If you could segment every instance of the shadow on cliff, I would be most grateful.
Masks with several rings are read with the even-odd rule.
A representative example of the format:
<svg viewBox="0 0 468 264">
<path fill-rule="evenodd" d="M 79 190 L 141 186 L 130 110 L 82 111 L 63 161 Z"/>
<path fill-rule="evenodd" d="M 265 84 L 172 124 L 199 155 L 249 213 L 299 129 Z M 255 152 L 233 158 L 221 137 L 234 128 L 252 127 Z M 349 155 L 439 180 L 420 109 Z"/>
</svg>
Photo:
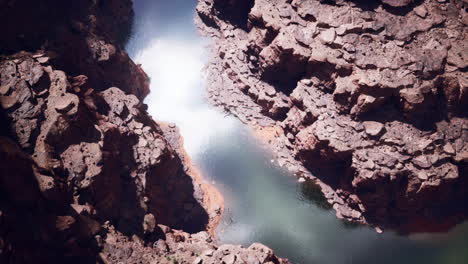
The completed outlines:
<svg viewBox="0 0 468 264">
<path fill-rule="evenodd" d="M 331 210 L 332 208 L 331 204 L 330 204 L 324 196 L 319 186 L 311 181 L 310 180 L 306 180 L 306 181 L 298 185 L 299 200 L 315 204 L 318 207 L 325 210 Z"/>
<path fill-rule="evenodd" d="M 148 174 L 147 178 L 146 189 L 147 193 L 151 195 L 148 205 L 148 210 L 155 215 L 157 222 L 171 227 L 171 228 L 183 230 L 189 233 L 195 233 L 205 231 L 209 220 L 208 214 L 205 210 L 195 198 L 197 195 L 193 183 L 193 179 L 185 173 L 183 167 L 173 166 L 181 161 L 177 157 L 175 161 L 167 160 L 163 160 L 160 166 L 156 167 Z M 171 171 L 171 173 L 166 172 Z"/>
<path fill-rule="evenodd" d="M 417 113 L 415 112 L 409 113 L 405 113 L 402 108 L 401 99 L 396 96 L 389 96 L 381 106 L 374 110 L 360 116 L 359 119 L 363 121 L 375 121 L 383 123 L 397 121 L 411 125 L 423 131 L 437 131 L 436 123 L 448 119 L 448 114 L 447 110 L 441 102 L 435 101 L 431 109 Z"/>
<path fill-rule="evenodd" d="M 333 210 L 333 206 L 328 202 L 321 189 L 320 186 L 311 181 L 306 179 L 306 181 L 297 185 L 299 198 L 298 199 L 305 202 L 316 205 L 319 208 L 323 210 L 329 211 Z M 356 229 L 362 227 L 362 224 L 351 222 L 341 218 L 337 219 L 343 227 L 347 229 Z"/>
<path fill-rule="evenodd" d="M 50 59 L 49 63 L 73 76 L 85 75 L 89 78 L 88 82 L 94 89 L 99 90 L 114 86 L 118 87 L 128 93 L 132 93 L 142 100 L 149 92 L 149 82 L 148 78 L 141 68 L 132 62 L 122 49 L 131 36 L 134 15 L 131 0 L 107 1 L 95 1 L 89 0 L 68 2 L 57 0 L 36 1 L 28 0 L 19 0 L 0 3 L 0 23 L 7 26 L 2 32 L 2 38 L 0 38 L 0 54 L 9 55 L 22 51 L 35 52 L 39 50 L 47 50 L 46 54 Z"/>
<path fill-rule="evenodd" d="M 192 177 L 186 174 L 184 170 L 184 164 L 174 151 L 169 148 L 163 148 L 161 154 L 156 162 L 148 167 L 140 167 L 138 163 L 142 161 L 135 158 L 143 153 L 135 153 L 135 148 L 138 144 L 140 135 L 132 133 L 122 133 L 117 129 L 111 129 L 104 133 L 103 155 L 104 153 L 103 171 L 88 194 L 90 199 L 103 214 L 103 220 L 110 218 L 115 220 L 117 229 L 128 236 L 135 234 L 142 236 L 144 235 L 143 225 L 145 214 L 150 213 L 155 216 L 157 224 L 161 224 L 191 233 L 205 231 L 209 218 L 207 213 L 196 198 L 197 194 Z M 162 135 L 161 131 L 154 121 L 145 115 L 137 115 L 136 119 Z M 99 109 L 102 109 L 102 114 L 107 115 L 105 102 L 98 100 Z M 151 155 L 152 151 L 148 149 L 143 155 Z"/>
<path fill-rule="evenodd" d="M 90 233 L 83 221 L 68 204 L 68 196 L 61 200 L 50 203 L 41 192 L 33 171 L 34 163 L 29 156 L 23 153 L 13 141 L 4 137 L 0 137 L 0 185 L 0 263 L 96 263 L 97 247 L 92 244 Z"/>
<path fill-rule="evenodd" d="M 354 3 L 357 7 L 365 11 L 374 11 L 380 6 L 381 6 L 387 11 L 392 14 L 400 16 L 404 16 L 410 12 L 417 6 L 421 4 L 425 0 L 415 0 L 411 1 L 408 5 L 401 7 L 394 7 L 387 4 L 382 3 L 380 0 L 371 1 L 365 0 L 348 0 Z M 334 5 L 334 1 L 330 0 L 326 0 L 328 1 L 323 1 L 323 2 Z"/>
<path fill-rule="evenodd" d="M 0 1 L 0 24 L 9 25 L 2 30 L 2 37 L 0 41 L 0 54 L 12 54 L 22 50 L 29 51 L 34 51 L 45 45 L 52 39 L 60 37 L 59 31 L 66 29 L 79 34 L 86 23 L 90 23 L 93 18 L 88 17 L 90 9 L 94 9 L 98 16 L 98 19 L 105 20 L 109 23 L 102 23 L 95 29 L 110 39 L 114 39 L 117 44 L 123 47 L 129 39 L 132 29 L 133 14 L 132 5 L 132 1 L 128 0 L 122 1 L 95 1 L 89 0 L 66 2 L 68 1 L 54 0 L 33 1 L 31 0 L 17 0 L 13 1 Z"/>
<path fill-rule="evenodd" d="M 246 30 L 248 26 L 248 16 L 251 10 L 255 4 L 255 0 L 247 0 L 235 1 L 229 0 L 231 1 L 214 1 L 213 7 L 219 14 L 221 19 L 225 20 L 238 27 Z"/>
<path fill-rule="evenodd" d="M 468 109 L 465 104 L 468 99 L 457 94 L 459 87 L 455 86 L 450 78 L 445 79 L 441 78 L 435 84 L 436 92 L 432 94 L 425 94 L 424 103 L 417 105 L 413 105 L 406 109 L 404 99 L 397 95 L 392 95 L 385 98 L 385 102 L 375 109 L 359 116 L 359 120 L 370 121 L 377 121 L 383 123 L 397 121 L 411 125 L 421 130 L 430 132 L 437 131 L 437 124 L 442 121 L 448 121 L 453 117 L 460 117 L 464 118 L 468 117 Z M 456 96 L 460 97 L 455 101 Z"/>
</svg>

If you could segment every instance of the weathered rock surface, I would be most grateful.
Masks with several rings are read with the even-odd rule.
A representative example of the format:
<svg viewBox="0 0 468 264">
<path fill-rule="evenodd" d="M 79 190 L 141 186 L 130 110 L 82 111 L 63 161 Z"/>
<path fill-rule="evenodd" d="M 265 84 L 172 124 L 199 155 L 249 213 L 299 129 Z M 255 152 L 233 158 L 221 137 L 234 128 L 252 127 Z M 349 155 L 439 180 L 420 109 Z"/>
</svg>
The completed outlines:
<svg viewBox="0 0 468 264">
<path fill-rule="evenodd" d="M 234 114 L 243 121 L 256 127 L 262 136 L 267 137 L 278 154 L 280 164 L 320 185 L 325 196 L 335 209 L 338 217 L 386 228 L 393 228 L 402 232 L 437 231 L 445 230 L 465 219 L 468 211 L 468 166 L 466 158 L 468 149 L 468 93 L 467 56 L 468 18 L 466 1 L 401 1 L 397 0 L 367 1 L 322 1 L 250 0 L 248 5 L 236 9 L 236 21 L 226 16 L 228 12 L 218 6 L 227 1 L 218 0 L 199 1 L 197 22 L 201 31 L 213 39 L 213 58 L 207 67 L 210 99 L 215 104 Z M 228 1 L 232 5 L 243 1 Z"/>
<path fill-rule="evenodd" d="M 190 234 L 175 230 L 163 225 L 158 226 L 160 234 L 164 238 L 157 241 L 151 245 L 146 246 L 142 240 L 135 237 L 131 239 L 115 230 L 114 226 L 103 226 L 108 232 L 107 237 L 103 243 L 105 249 L 99 254 L 104 263 L 137 263 L 148 264 L 152 263 L 171 264 L 175 263 L 198 264 L 216 264 L 221 263 L 225 264 L 246 263 L 288 264 L 288 261 L 276 257 L 271 249 L 261 244 L 255 243 L 246 248 L 236 245 L 225 244 L 220 246 L 215 244 L 212 237 L 206 232 L 202 232 L 194 234 Z"/>
<path fill-rule="evenodd" d="M 175 126 L 154 122 L 146 111 L 147 106 L 141 103 L 148 91 L 148 78 L 141 68 L 132 62 L 121 46 L 121 32 L 132 22 L 131 0 L 70 2 L 56 0 L 42 1 L 0 1 L 0 22 L 6 26 L 0 39 L 0 263 L 124 263 L 145 261 L 147 255 L 156 256 L 147 263 L 173 263 L 166 260 L 173 256 L 177 257 L 180 263 L 193 263 L 199 249 L 209 248 L 214 250 L 212 258 L 203 258 L 197 263 L 218 263 L 219 253 L 225 247 L 218 247 L 211 234 L 222 211 L 222 199 L 215 189 L 204 182 L 183 150 L 183 143 Z M 287 263 L 273 255 L 270 249 L 258 245 L 245 250 L 234 246 L 225 246 L 231 253 L 222 255 L 229 263 L 239 263 L 243 257 L 256 263 Z M 168 245 L 167 251 L 161 251 L 160 245 Z M 173 232 L 168 227 L 183 230 Z M 194 238 L 180 241 L 180 237 Z"/>
<path fill-rule="evenodd" d="M 78 80 L 86 80 L 84 76 L 72 77 L 48 64 L 40 64 L 34 54 L 22 52 L 1 61 L 1 85 L 9 85 L 9 90 L 0 99 L 14 98 L 15 104 L 2 110 L 9 131 L 2 135 L 1 154 L 8 162 L 2 164 L 1 177 L 2 198 L 2 207 L 5 220 L 4 225 L 18 228 L 17 232 L 4 230 L 6 241 L 14 241 L 26 227 L 24 221 L 47 218 L 52 219 L 51 232 L 64 237 L 65 241 L 56 241 L 38 238 L 37 243 L 63 243 L 70 248 L 64 251 L 76 257 L 84 254 L 78 244 L 84 243 L 82 239 L 91 239 L 100 232 L 102 222 L 109 219 L 122 233 L 148 236 L 153 233 L 155 224 L 145 224 L 150 219 L 169 226 L 189 232 L 203 232 L 211 220 L 204 206 L 204 197 L 208 195 L 202 191 L 202 184 L 187 174 L 189 163 L 183 162 L 166 137 L 177 137 L 163 132 L 159 125 L 150 118 L 136 96 L 126 94 L 118 88 L 112 87 L 100 92 L 90 88 L 84 89 L 86 84 L 82 82 L 77 86 L 73 84 Z M 34 209 L 35 218 L 29 219 L 29 214 L 23 215 L 15 209 L 24 205 L 10 202 L 16 199 L 26 199 Z M 30 262 L 35 256 L 30 253 L 24 253 L 25 261 Z M 30 198 L 16 197 L 25 191 L 31 194 Z M 31 187 L 24 189 L 23 181 L 27 181 Z M 17 177 L 17 170 L 25 173 Z M 42 216 L 41 209 L 49 212 Z M 19 253 L 13 242 L 12 247 Z"/>
<path fill-rule="evenodd" d="M 149 93 L 149 80 L 140 67 L 133 62 L 122 48 L 123 43 L 129 35 L 133 16 L 132 1 L 128 0 L 111 1 L 105 4 L 101 1 L 88 0 L 69 2 L 58 0 L 37 1 L 25 0 L 0 1 L 0 23 L 5 26 L 2 32 L 0 54 L 4 55 L 13 54 L 22 50 L 35 52 L 42 47 L 46 48 L 48 60 L 51 64 L 73 76 L 84 75 L 88 77 L 88 85 L 97 90 L 105 89 L 115 86 L 142 99 Z"/>
</svg>

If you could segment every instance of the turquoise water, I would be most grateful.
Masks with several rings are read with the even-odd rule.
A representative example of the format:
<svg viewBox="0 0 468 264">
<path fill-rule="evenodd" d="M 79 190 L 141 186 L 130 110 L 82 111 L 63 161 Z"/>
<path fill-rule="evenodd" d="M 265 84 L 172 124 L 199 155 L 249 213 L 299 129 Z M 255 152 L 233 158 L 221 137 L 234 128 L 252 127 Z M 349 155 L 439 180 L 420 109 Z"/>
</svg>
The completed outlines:
<svg viewBox="0 0 468 264">
<path fill-rule="evenodd" d="M 177 123 L 181 130 L 187 151 L 208 180 L 213 182 L 225 197 L 226 207 L 222 222 L 218 229 L 219 240 L 224 243 L 237 243 L 247 246 L 254 242 L 261 242 L 274 249 L 278 255 L 288 258 L 295 263 L 346 264 L 404 263 L 455 264 L 468 263 L 468 225 L 460 226 L 446 234 L 421 234 L 405 237 L 389 232 L 380 235 L 368 227 L 346 224 L 336 218 L 333 211 L 326 206 L 314 189 L 296 182 L 294 177 L 278 167 L 272 156 L 252 135 L 250 129 L 234 118 L 218 111 L 205 101 L 205 86 L 202 69 L 206 62 L 205 46 L 209 43 L 197 34 L 193 19 L 196 1 L 181 0 L 161 1 L 140 0 L 135 2 L 136 15 L 133 33 L 127 48 L 131 57 L 144 68 L 151 78 L 151 93 L 145 101 L 149 106 L 149 113 L 159 120 Z"/>
</svg>

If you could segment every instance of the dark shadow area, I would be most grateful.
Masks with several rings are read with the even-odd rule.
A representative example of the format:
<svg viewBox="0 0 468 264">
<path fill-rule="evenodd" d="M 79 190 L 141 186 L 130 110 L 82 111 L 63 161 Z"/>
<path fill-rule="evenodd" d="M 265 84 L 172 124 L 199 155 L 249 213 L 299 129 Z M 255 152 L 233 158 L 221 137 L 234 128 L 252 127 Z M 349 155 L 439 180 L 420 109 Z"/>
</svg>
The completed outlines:
<svg viewBox="0 0 468 264">
<path fill-rule="evenodd" d="M 275 63 L 264 68 L 261 77 L 264 81 L 275 87 L 276 90 L 283 93 L 288 96 L 293 92 L 296 87 L 298 82 L 303 79 L 308 79 L 312 77 L 317 77 L 320 81 L 319 88 L 325 92 L 329 93 L 333 92 L 335 85 L 334 79 L 338 76 L 346 76 L 352 73 L 352 68 L 341 68 L 334 64 L 327 62 L 313 61 L 309 61 L 308 57 L 304 57 L 297 54 L 293 54 L 293 50 L 285 50 L 287 51 L 282 51 Z"/>
<path fill-rule="evenodd" d="M 57 33 L 57 37 L 49 40 L 49 50 L 56 54 L 68 54 L 65 56 L 60 56 L 52 59 L 51 64 L 57 68 L 66 71 L 70 76 L 85 75 L 88 77 L 88 85 L 97 91 L 101 91 L 111 87 L 118 87 L 127 93 L 135 94 L 140 99 L 149 94 L 149 79 L 139 66 L 138 66 L 131 61 L 126 53 L 119 49 L 115 50 L 109 43 L 112 43 L 112 39 L 107 39 L 103 41 L 98 38 L 87 39 L 83 36 L 84 32 L 77 32 L 67 28 L 63 28 Z M 108 59 L 105 54 L 109 55 Z"/>
<path fill-rule="evenodd" d="M 65 224 L 60 220 L 61 216 L 69 215 L 69 219 L 78 218 L 73 209 L 68 206 L 67 199 L 60 199 L 51 203 L 41 192 L 33 171 L 33 164 L 28 155 L 24 154 L 12 141 L 0 139 L 0 186 L 0 263 L 95 263 L 96 249 L 88 243 L 90 238 L 83 234 L 76 231 L 83 231 L 87 228 L 79 220 Z"/>
<path fill-rule="evenodd" d="M 416 7 L 424 2 L 424 0 L 412 0 L 407 6 L 401 7 L 394 7 L 386 4 L 382 4 L 382 7 L 388 12 L 398 16 L 404 16 L 408 14 L 410 12 Z"/>
<path fill-rule="evenodd" d="M 178 157 L 172 157 L 165 154 L 160 163 L 151 170 L 146 177 L 146 188 L 145 192 L 149 199 L 148 207 L 148 211 L 155 215 L 158 223 L 163 224 L 175 229 L 180 229 L 190 233 L 196 233 L 205 230 L 209 220 L 209 216 L 205 210 L 195 198 L 197 194 L 191 177 L 185 173 L 181 162 Z"/>
<path fill-rule="evenodd" d="M 101 133 L 94 127 L 95 118 L 86 110 L 82 108 L 78 109 L 77 117 L 71 118 L 65 115 L 60 115 L 54 125 L 55 129 L 51 129 L 51 132 L 47 134 L 45 141 L 48 145 L 53 146 L 56 153 L 61 153 L 66 150 L 67 147 L 84 142 L 98 142 L 101 137 Z"/>
<path fill-rule="evenodd" d="M 423 111 L 405 113 L 402 108 L 402 103 L 400 98 L 396 96 L 391 96 L 386 98 L 386 101 L 382 105 L 375 109 L 364 114 L 360 115 L 359 119 L 365 121 L 375 121 L 383 123 L 397 121 L 415 126 L 417 128 L 424 131 L 436 131 L 436 123 L 447 118 L 447 113 L 442 109 L 442 105 L 437 102 L 429 108 Z"/>
<path fill-rule="evenodd" d="M 383 3 L 379 0 L 372 1 L 366 0 L 349 0 L 349 1 L 354 3 L 356 7 L 357 7 L 365 11 L 370 11 L 375 12 L 376 9 L 380 6 L 381 6 L 387 11 L 392 14 L 400 16 L 404 16 L 410 12 L 416 7 L 424 2 L 424 0 L 412 0 L 407 6 L 399 7 L 394 7 L 390 5 Z M 334 1 L 332 0 L 325 0 L 327 1 L 323 1 L 323 2 L 331 5 L 335 5 Z"/>
<path fill-rule="evenodd" d="M 92 186 L 81 194 L 82 204 L 88 201 L 96 206 L 100 214 L 101 220 L 113 219 L 116 224 L 116 228 L 130 238 L 133 234 L 150 239 L 160 238 L 152 234 L 144 234 L 143 223 L 145 214 L 152 213 L 156 218 L 156 223 L 165 225 L 191 233 L 204 231 L 209 220 L 208 215 L 205 210 L 195 198 L 197 194 L 191 177 L 184 172 L 184 166 L 179 158 L 165 149 L 158 162 L 149 169 L 144 175 L 144 185 L 141 178 L 135 175 L 131 176 L 131 169 L 138 165 L 135 156 L 134 146 L 138 145 L 139 137 L 135 134 L 123 134 L 117 129 L 109 129 L 104 136 L 103 153 L 108 153 L 104 157 L 102 174 L 95 180 Z M 142 117 L 137 118 L 155 128 L 153 120 Z M 99 105 L 106 105 L 106 102 L 99 101 Z M 109 107 L 104 107 L 104 111 L 108 111 Z"/>
<path fill-rule="evenodd" d="M 360 182 L 357 187 L 356 192 L 365 208 L 364 215 L 368 223 L 394 230 L 396 232 L 401 235 L 424 232 L 447 232 L 456 225 L 463 222 L 467 215 L 468 210 L 463 197 L 466 197 L 467 180 L 462 177 L 451 181 L 435 188 L 426 188 L 420 189 L 416 195 L 408 190 L 411 189 L 418 190 L 421 185 L 420 181 L 410 177 L 407 172 L 403 172 L 395 177 L 397 179 L 391 180 L 388 175 L 380 175 L 375 179 Z"/>
<path fill-rule="evenodd" d="M 114 39 L 119 46 L 123 47 L 130 37 L 133 17 L 132 1 L 99 1 L 97 7 L 93 7 L 93 1 L 89 0 L 77 1 L 45 0 L 41 1 L 23 0 L 9 1 L 0 3 L 0 23 L 8 26 L 3 29 L 0 41 L 0 54 L 11 54 L 22 50 L 29 51 L 34 51 L 49 43 L 50 40 L 61 37 L 60 32 L 64 30 L 71 31 L 78 33 L 84 33 L 84 26 L 90 27 L 97 26 L 96 31 L 110 39 Z M 92 22 L 88 16 L 92 8 L 96 19 L 107 21 L 107 23 L 100 23 Z M 85 25 L 78 25 L 76 22 L 80 22 Z"/>
<path fill-rule="evenodd" d="M 99 90 L 114 86 L 118 87 L 129 93 L 133 93 L 140 97 L 144 96 L 148 93 L 146 85 L 149 81 L 142 71 L 132 62 L 128 58 L 121 50 L 130 37 L 133 18 L 132 1 L 128 0 L 112 1 L 100 1 L 97 6 L 90 0 L 68 2 L 57 0 L 34 1 L 30 0 L 20 0 L 10 3 L 3 3 L 0 7 L 0 23 L 8 26 L 4 28 L 0 42 L 0 55 L 10 55 L 23 50 L 32 52 L 42 49 L 47 51 L 51 65 L 66 72 L 70 75 L 88 75 L 89 83 L 94 89 Z M 116 49 L 106 45 L 110 43 L 114 44 L 118 48 Z M 104 54 L 110 54 L 107 60 Z M 93 42 L 92 46 L 88 41 Z"/>
<path fill-rule="evenodd" d="M 115 40 L 114 44 L 116 44 L 121 48 L 125 47 L 130 39 L 133 32 L 134 18 L 133 1 L 98 1 L 98 18 L 101 20 L 106 21 L 106 23 L 99 23 L 97 24 L 99 32 L 105 35 L 109 38 Z"/>
<path fill-rule="evenodd" d="M 0 40 L 0 54 L 11 54 L 21 50 L 34 51 L 41 47 L 50 36 L 54 35 L 58 28 L 68 24 L 74 12 L 78 13 L 79 10 L 77 2 L 74 1 L 70 2 L 55 0 L 34 1 L 28 0 L 20 0 L 9 3 L 13 1 L 3 1 L 0 4 L 0 24 L 9 25 L 2 28 L 2 36 Z"/>
<path fill-rule="evenodd" d="M 359 116 L 359 120 L 377 121 L 383 123 L 397 121 L 411 125 L 423 131 L 436 131 L 438 122 L 446 121 L 455 116 L 464 118 L 468 116 L 468 108 L 466 108 L 467 96 L 463 98 L 460 92 L 460 87 L 457 80 L 448 77 L 437 79 L 435 83 L 436 92 L 424 88 L 417 92 L 423 99 L 422 103 L 413 104 L 406 102 L 405 97 L 397 94 L 391 95 L 384 95 L 385 101 L 378 107 Z M 376 97 L 381 96 L 373 91 L 377 90 L 370 87 L 364 89 L 366 94 L 370 94 Z"/>
<path fill-rule="evenodd" d="M 247 29 L 248 19 L 248 15 L 255 4 L 255 0 L 215 0 L 213 6 L 216 11 L 218 11 L 218 16 L 222 19 L 227 21 L 233 25 L 245 30 Z"/>
<path fill-rule="evenodd" d="M 50 78 L 48 74 L 43 74 L 38 81 L 32 88 L 36 94 L 38 94 L 42 91 L 49 88 L 51 84 L 51 82 Z"/>
<path fill-rule="evenodd" d="M 344 188 L 350 184 L 353 173 L 350 169 L 352 161 L 352 152 L 336 152 L 331 148 L 329 147 L 327 142 L 322 142 L 313 150 L 299 150 L 296 156 L 312 174 L 333 189 Z"/>
<path fill-rule="evenodd" d="M 203 13 L 200 12 L 196 14 L 200 17 L 200 18 L 203 23 L 207 26 L 215 29 L 219 29 L 219 27 L 216 22 L 216 21 L 212 19 L 212 18 L 208 16 Z"/>
<path fill-rule="evenodd" d="M 365 0 L 349 0 L 349 2 L 351 2 L 355 4 L 355 6 L 365 11 L 370 11 L 374 12 L 381 4 L 380 0 L 371 1 Z M 330 0 L 327 1 L 330 2 Z"/>
<path fill-rule="evenodd" d="M 417 194 L 410 191 L 412 189 L 416 192 L 421 186 L 421 182 L 416 178 L 409 178 L 408 172 L 403 171 L 390 180 L 390 175 L 386 175 L 382 172 L 371 179 L 359 181 L 355 187 L 355 192 L 365 209 L 363 215 L 367 223 L 393 230 L 401 235 L 424 232 L 446 232 L 466 219 L 468 212 L 468 206 L 465 198 L 468 192 L 468 179 L 462 176 L 467 174 L 467 165 L 460 164 L 460 178 L 448 180 L 436 188 L 426 188 L 419 190 Z M 340 190 L 344 191 L 353 189 L 352 184 L 355 173 L 351 167 L 351 153 L 331 153 L 325 145 L 315 151 L 299 151 L 297 157 L 312 174 L 334 190 Z M 332 209 L 316 185 L 305 182 L 301 187 L 302 199 L 307 199 L 323 209 Z M 354 228 L 360 225 L 345 221 L 341 223 L 347 228 Z"/>
<path fill-rule="evenodd" d="M 349 187 L 350 181 L 346 180 L 352 177 L 349 167 L 351 160 L 348 161 L 344 160 L 337 160 L 333 161 L 329 160 L 325 162 L 320 162 L 324 160 L 317 160 L 317 162 L 305 161 L 304 162 L 305 167 L 315 176 L 320 179 L 320 180 L 334 189 Z"/>
<path fill-rule="evenodd" d="M 248 46 L 249 51 L 246 53 L 253 56 L 257 56 L 260 52 L 261 47 L 265 47 L 272 43 L 279 33 L 278 29 L 271 26 L 272 25 L 267 25 L 263 18 L 254 17 L 250 17 L 248 23 L 249 21 L 249 27 L 257 28 L 258 29 L 265 30 L 264 37 L 261 41 L 257 39 L 257 43 L 259 43 L 260 47 L 256 47 L 255 46 L 256 50 L 249 50 L 254 46 Z M 261 33 L 260 36 L 262 35 Z"/>
<path fill-rule="evenodd" d="M 298 185 L 299 191 L 300 191 L 300 195 L 299 199 L 303 201 L 309 202 L 314 204 L 318 207 L 325 210 L 331 210 L 332 206 L 327 200 L 324 196 L 321 190 L 320 186 L 319 186 L 311 181 L 310 180 L 306 180 L 306 181 Z"/>
<path fill-rule="evenodd" d="M 292 50 L 288 50 L 280 53 L 277 64 L 269 65 L 265 68 L 263 70 L 261 77 L 264 81 L 275 87 L 276 90 L 283 93 L 288 96 L 291 94 L 297 85 L 297 82 L 302 79 L 307 75 L 308 71 L 308 61 L 306 57 L 301 57 L 294 54 Z"/>
<path fill-rule="evenodd" d="M 0 136 L 4 136 L 8 137 L 10 135 L 9 126 L 9 122 L 6 115 L 5 110 L 4 112 L 3 108 L 0 108 Z"/>
<path fill-rule="evenodd" d="M 402 89 L 398 95 L 398 90 L 393 91 L 389 89 L 379 89 L 375 87 L 361 87 L 363 93 L 371 95 L 377 98 L 382 96 L 385 100 L 376 108 L 359 115 L 359 120 L 367 120 L 378 121 L 384 123 L 393 121 L 397 121 L 411 125 L 423 131 L 437 131 L 436 124 L 442 121 L 446 121 L 455 116 L 462 117 L 468 117 L 468 111 L 465 104 L 468 102 L 468 96 L 460 94 L 460 87 L 457 79 L 449 77 L 440 77 L 435 80 L 434 85 L 417 88 Z M 418 97 L 419 102 L 411 103 L 410 100 Z M 408 96 L 409 102 L 405 97 Z"/>
<path fill-rule="evenodd" d="M 342 77 L 351 75 L 353 71 L 351 67 L 341 67 L 338 65 L 331 63 L 327 61 L 324 62 L 320 61 L 315 61 L 309 63 L 307 67 L 307 75 L 303 77 L 308 78 L 315 77 L 320 80 L 318 88 L 327 93 L 332 93 L 335 89 L 336 83 L 335 85 L 335 80 L 338 76 Z"/>
<path fill-rule="evenodd" d="M 134 234 L 139 236 L 143 235 L 143 227 L 142 225 L 145 212 L 140 201 L 142 194 L 142 190 L 138 190 L 136 179 L 130 177 L 130 173 L 129 168 L 133 167 L 136 163 L 133 154 L 133 145 L 138 143 L 138 138 L 135 136 L 122 135 L 117 129 L 113 129 L 106 132 L 104 136 L 103 153 L 110 153 L 103 157 L 103 170 L 100 176 L 88 190 L 88 198 L 96 207 L 101 212 L 100 218 L 104 221 L 111 218 L 119 231 L 130 237 Z"/>
</svg>

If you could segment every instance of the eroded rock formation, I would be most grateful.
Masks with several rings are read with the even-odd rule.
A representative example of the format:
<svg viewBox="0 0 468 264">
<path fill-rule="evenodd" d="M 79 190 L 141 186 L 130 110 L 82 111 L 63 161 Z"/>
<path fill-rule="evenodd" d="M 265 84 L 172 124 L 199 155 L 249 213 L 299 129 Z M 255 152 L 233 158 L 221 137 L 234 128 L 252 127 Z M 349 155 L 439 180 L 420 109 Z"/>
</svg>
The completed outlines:
<svg viewBox="0 0 468 264">
<path fill-rule="evenodd" d="M 177 258 L 178 263 L 217 263 L 243 259 L 257 263 L 287 263 L 273 255 L 270 249 L 257 245 L 244 249 L 234 246 L 218 246 L 211 236 L 222 209 L 222 199 L 213 187 L 204 183 L 183 150 L 183 142 L 174 125 L 154 122 L 146 111 L 147 106 L 141 102 L 149 92 L 149 79 L 140 67 L 134 64 L 121 47 L 126 36 L 121 34 L 129 29 L 133 15 L 131 0 L 101 1 L 43 1 L 0 1 L 0 21 L 4 26 L 0 45 L 0 263 L 175 263 L 173 258 Z M 211 255 L 197 256 L 203 250 L 212 250 Z"/>
<path fill-rule="evenodd" d="M 264 0 L 240 1 L 199 0 L 197 22 L 201 31 L 213 39 L 213 57 L 208 68 L 210 101 L 257 128 L 261 135 L 268 138 L 278 155 L 279 162 L 297 174 L 319 185 L 339 217 L 386 228 L 393 228 L 402 232 L 435 231 L 445 230 L 465 219 L 468 211 L 468 80 L 467 69 L 468 5 L 466 1 L 408 1 L 392 0 L 372 1 Z"/>
<path fill-rule="evenodd" d="M 168 264 L 177 263 L 200 264 L 214 264 L 223 263 L 227 264 L 244 263 L 263 263 L 270 264 L 279 263 L 287 264 L 287 261 L 277 258 L 271 249 L 261 244 L 255 243 L 247 248 L 236 245 L 225 244 L 220 246 L 215 245 L 212 237 L 207 232 L 202 232 L 195 234 L 190 234 L 168 228 L 168 227 L 160 225 L 161 234 L 164 238 L 154 243 L 152 248 L 148 247 L 144 247 L 143 241 L 136 239 L 129 241 L 127 237 L 118 232 L 111 226 L 104 226 L 108 231 L 108 235 L 104 245 L 104 249 L 100 254 L 101 258 L 106 262 L 117 263 L 141 263 L 145 264 L 160 263 Z"/>
</svg>

